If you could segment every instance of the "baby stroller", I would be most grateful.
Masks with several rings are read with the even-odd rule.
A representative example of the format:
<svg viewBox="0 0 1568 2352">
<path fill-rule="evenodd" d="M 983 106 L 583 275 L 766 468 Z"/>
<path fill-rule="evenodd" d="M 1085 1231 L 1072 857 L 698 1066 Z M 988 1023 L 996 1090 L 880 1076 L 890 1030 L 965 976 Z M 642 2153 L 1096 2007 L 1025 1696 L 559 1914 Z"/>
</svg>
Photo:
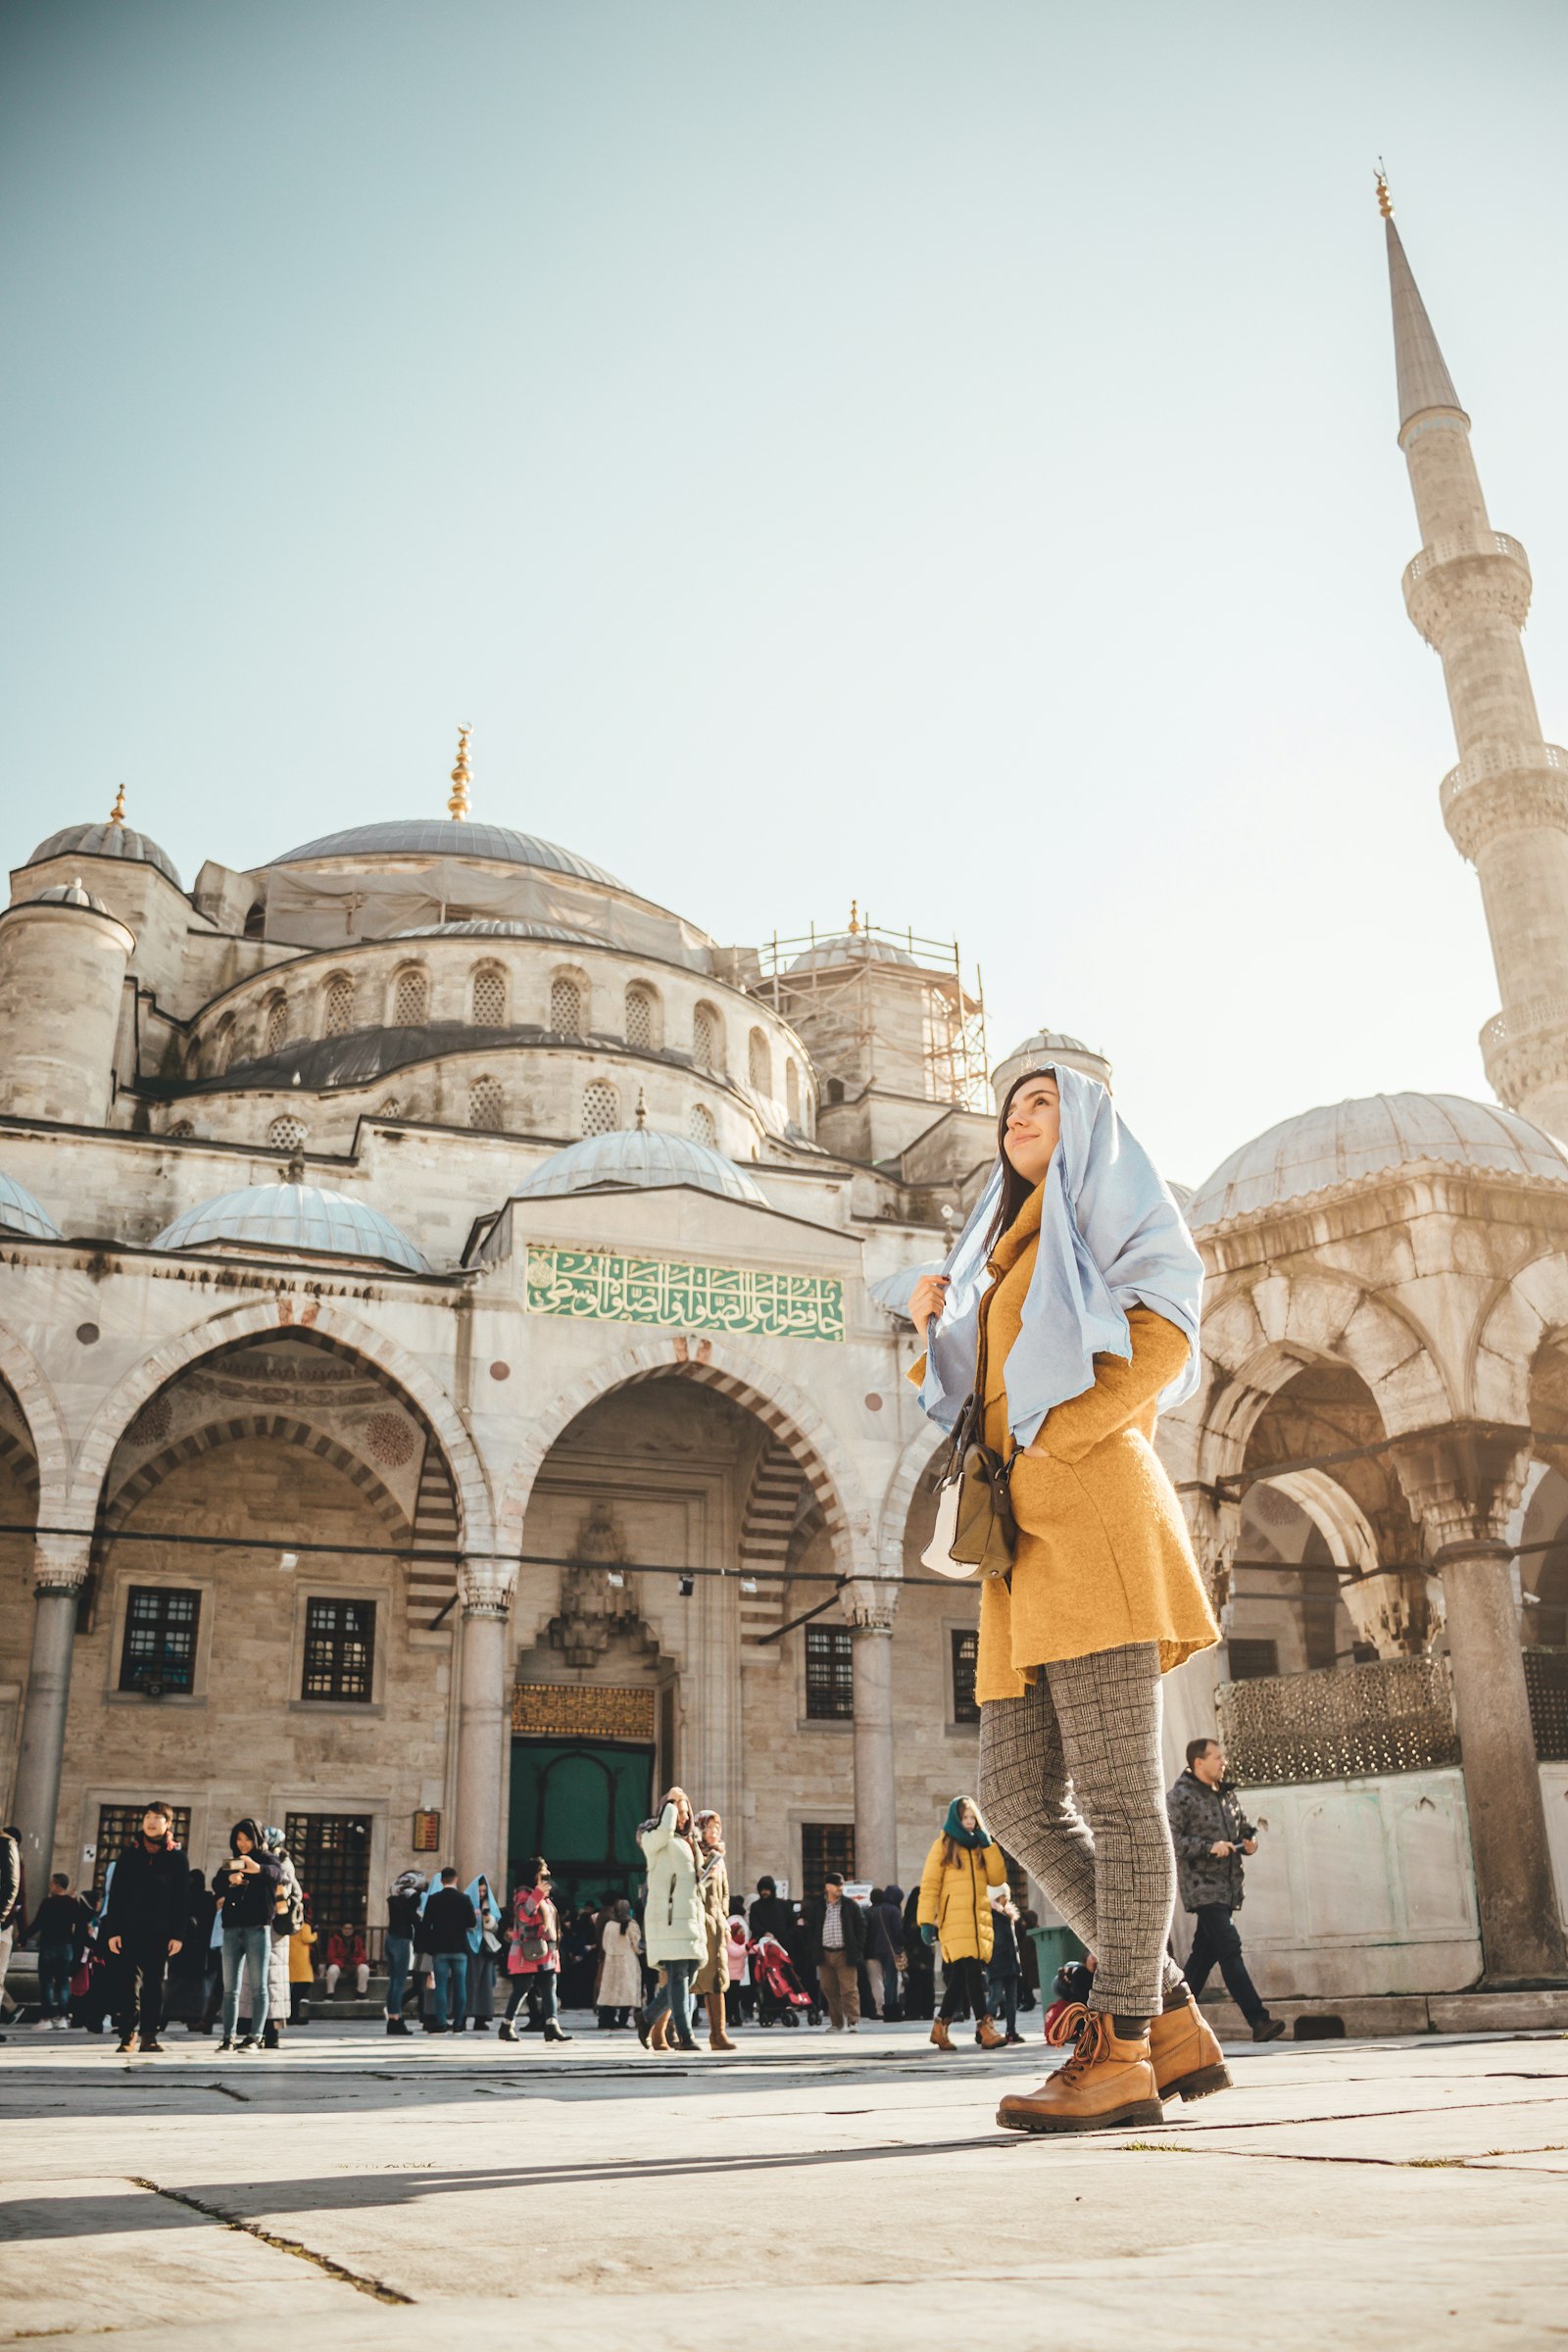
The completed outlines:
<svg viewBox="0 0 1568 2352">
<path fill-rule="evenodd" d="M 810 1998 L 803 1989 L 784 1945 L 769 1932 L 748 1943 L 758 1999 L 757 2022 L 760 2027 L 770 2027 L 779 2022 L 790 2028 L 799 2027 L 801 2011 L 811 2009 Z"/>
</svg>

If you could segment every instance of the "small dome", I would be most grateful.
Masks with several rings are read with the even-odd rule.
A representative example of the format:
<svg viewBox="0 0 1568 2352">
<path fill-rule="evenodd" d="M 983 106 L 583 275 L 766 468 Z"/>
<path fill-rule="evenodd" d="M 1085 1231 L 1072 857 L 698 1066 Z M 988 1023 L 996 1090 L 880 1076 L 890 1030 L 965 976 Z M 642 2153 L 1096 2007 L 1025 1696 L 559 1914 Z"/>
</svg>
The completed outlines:
<svg viewBox="0 0 1568 2352">
<path fill-rule="evenodd" d="M 605 1189 L 686 1186 L 754 1205 L 768 1206 L 766 1196 L 749 1175 L 719 1152 L 693 1140 L 649 1129 L 629 1129 L 586 1139 L 551 1156 L 515 1189 L 518 1197 L 549 1197 Z"/>
<path fill-rule="evenodd" d="M 999 1104 L 1016 1079 L 1047 1062 L 1058 1060 L 1092 1078 L 1109 1090 L 1111 1081 L 1111 1064 L 1105 1055 L 1070 1034 L 1043 1027 L 1019 1043 L 993 1070 L 990 1082 Z"/>
<path fill-rule="evenodd" d="M 0 1172 L 0 1230 L 33 1239 L 62 1240 L 61 1231 L 27 1189 Z"/>
<path fill-rule="evenodd" d="M 306 1251 L 374 1259 L 412 1273 L 430 1271 L 423 1256 L 395 1225 L 364 1201 L 313 1186 L 287 1183 L 267 1183 L 229 1192 L 188 1209 L 155 1237 L 152 1248 L 172 1250 L 203 1248 L 223 1243 L 251 1245 L 287 1251 Z"/>
<path fill-rule="evenodd" d="M 149 837 L 121 822 L 111 821 L 76 824 L 57 831 L 36 848 L 27 861 L 29 865 L 59 857 L 71 855 L 122 859 L 150 864 L 167 877 L 176 889 L 182 888 L 178 872 L 165 851 Z"/>
<path fill-rule="evenodd" d="M 449 937 L 486 938 L 517 938 L 603 948 L 606 943 L 603 937 L 580 930 L 548 924 L 507 919 L 466 918 L 450 920 L 416 927 L 396 936 L 408 939 Z"/>
<path fill-rule="evenodd" d="M 918 958 L 909 951 L 873 938 L 866 932 L 857 930 L 817 940 L 805 952 L 793 959 L 786 969 L 791 973 L 803 973 L 814 970 L 835 968 L 854 961 L 887 963 L 918 968 Z"/>
<path fill-rule="evenodd" d="M 1513 1112 L 1454 1096 L 1403 1093 L 1352 1100 L 1309 1110 L 1280 1123 L 1232 1153 L 1196 1191 L 1186 1214 L 1194 1229 L 1211 1226 L 1418 1164 L 1493 1172 L 1537 1181 L 1568 1183 L 1568 1151 Z"/>
<path fill-rule="evenodd" d="M 508 828 L 467 820 L 445 818 L 383 821 L 345 829 L 316 839 L 269 860 L 270 865 L 285 865 L 323 858 L 368 858 L 386 856 L 416 856 L 472 859 L 536 867 L 619 889 L 627 887 L 603 868 L 551 842 Z"/>
<path fill-rule="evenodd" d="M 103 901 L 88 893 L 78 879 L 70 884 L 55 885 L 37 894 L 34 899 L 24 904 L 53 904 L 83 907 L 95 912 L 107 914 L 109 910 Z"/>
</svg>

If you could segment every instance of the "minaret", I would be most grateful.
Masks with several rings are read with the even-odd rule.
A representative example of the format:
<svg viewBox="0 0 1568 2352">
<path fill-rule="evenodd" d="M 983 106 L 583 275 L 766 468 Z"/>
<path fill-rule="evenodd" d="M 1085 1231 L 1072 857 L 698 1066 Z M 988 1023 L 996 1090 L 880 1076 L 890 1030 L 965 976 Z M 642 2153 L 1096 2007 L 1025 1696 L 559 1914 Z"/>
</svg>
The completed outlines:
<svg viewBox="0 0 1568 2352">
<path fill-rule="evenodd" d="M 1442 808 L 1451 839 L 1479 873 L 1502 1008 L 1480 1033 L 1487 1075 L 1499 1100 L 1557 1136 L 1568 1137 L 1568 751 L 1544 743 L 1520 637 L 1533 583 L 1524 547 L 1490 523 L 1462 410 L 1395 225 L 1387 181 L 1380 171 L 1377 185 L 1387 237 L 1399 408 L 1399 446 L 1404 453 L 1425 544 L 1404 571 L 1403 590 L 1410 621 L 1442 658 L 1460 760 L 1441 785 Z"/>
</svg>

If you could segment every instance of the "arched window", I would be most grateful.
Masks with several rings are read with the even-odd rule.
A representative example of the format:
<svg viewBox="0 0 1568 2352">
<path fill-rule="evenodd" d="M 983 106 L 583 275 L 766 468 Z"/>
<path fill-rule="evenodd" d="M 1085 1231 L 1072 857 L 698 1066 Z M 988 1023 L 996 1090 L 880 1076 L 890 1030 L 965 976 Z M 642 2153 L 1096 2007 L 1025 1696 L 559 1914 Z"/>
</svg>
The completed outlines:
<svg viewBox="0 0 1568 2352">
<path fill-rule="evenodd" d="M 355 990 L 353 979 L 346 973 L 338 972 L 327 979 L 324 989 L 323 1034 L 330 1037 L 348 1033 L 354 1027 Z"/>
<path fill-rule="evenodd" d="M 428 985 L 426 973 L 419 966 L 405 966 L 396 976 L 391 1022 L 397 1027 L 423 1027 L 428 1016 Z"/>
<path fill-rule="evenodd" d="M 706 1104 L 698 1103 L 692 1107 L 689 1122 L 689 1133 L 692 1140 L 712 1149 L 717 1148 L 717 1135 L 715 1123 L 711 1112 Z"/>
<path fill-rule="evenodd" d="M 468 1092 L 468 1125 L 470 1129 L 500 1133 L 505 1127 L 505 1101 L 501 1082 L 493 1076 L 483 1075 L 471 1081 Z"/>
<path fill-rule="evenodd" d="M 165 1132 L 170 1140 L 187 1140 L 193 1137 L 195 1132 L 193 1122 L 185 1117 L 174 1121 Z"/>
<path fill-rule="evenodd" d="M 211 1053 L 213 1074 L 220 1075 L 227 1072 L 232 1058 L 234 1044 L 234 1022 L 232 1014 L 225 1014 L 220 1020 L 214 1035 Z"/>
<path fill-rule="evenodd" d="M 619 1123 L 618 1096 L 613 1086 L 603 1080 L 589 1081 L 584 1091 L 582 1117 L 582 1132 L 585 1138 L 615 1131 Z"/>
<path fill-rule="evenodd" d="M 750 1033 L 748 1045 L 748 1071 L 750 1085 L 757 1094 L 766 1097 L 772 1093 L 772 1076 L 771 1054 L 766 1037 L 760 1029 L 754 1027 Z"/>
<path fill-rule="evenodd" d="M 628 987 L 625 996 L 624 1030 L 627 1047 L 643 1051 L 652 1051 L 656 1044 L 656 1002 L 653 991 L 643 983 L 635 983 Z"/>
<path fill-rule="evenodd" d="M 842 1103 L 845 1098 L 845 1084 L 841 1078 L 832 1077 L 827 1080 L 826 1092 L 827 1100 L 830 1104 Z"/>
<path fill-rule="evenodd" d="M 390 1120 L 400 1120 L 404 1112 L 400 1099 L 394 1096 L 385 1101 L 379 1107 L 378 1116 Z"/>
<path fill-rule="evenodd" d="M 248 908 L 244 922 L 243 934 L 248 940 L 265 936 L 265 905 L 257 901 Z"/>
<path fill-rule="evenodd" d="M 268 1000 L 265 1013 L 264 1052 L 269 1054 L 280 1052 L 287 1041 L 288 1006 L 286 998 L 280 991 Z"/>
<path fill-rule="evenodd" d="M 552 983 L 550 997 L 550 1028 L 557 1033 L 574 1036 L 583 1034 L 583 992 L 579 981 L 568 973 L 556 975 Z"/>
<path fill-rule="evenodd" d="M 790 1123 L 799 1125 L 801 1118 L 801 1092 L 799 1067 L 791 1055 L 786 1059 L 785 1074 L 786 1100 L 786 1115 Z"/>
<path fill-rule="evenodd" d="M 471 1015 L 474 1026 L 504 1027 L 507 1017 L 507 977 L 502 967 L 494 963 L 483 963 L 475 969 L 472 980 L 471 999 Z"/>
<path fill-rule="evenodd" d="M 694 1058 L 699 1068 L 721 1071 L 724 1066 L 722 1028 L 719 1017 L 713 1007 L 706 1004 L 699 1004 L 695 1009 L 693 1021 L 693 1045 Z"/>
<path fill-rule="evenodd" d="M 292 1114 L 284 1114 L 273 1119 L 269 1127 L 268 1140 L 272 1149 L 294 1152 L 302 1149 L 308 1138 L 308 1130 L 304 1122 Z"/>
</svg>

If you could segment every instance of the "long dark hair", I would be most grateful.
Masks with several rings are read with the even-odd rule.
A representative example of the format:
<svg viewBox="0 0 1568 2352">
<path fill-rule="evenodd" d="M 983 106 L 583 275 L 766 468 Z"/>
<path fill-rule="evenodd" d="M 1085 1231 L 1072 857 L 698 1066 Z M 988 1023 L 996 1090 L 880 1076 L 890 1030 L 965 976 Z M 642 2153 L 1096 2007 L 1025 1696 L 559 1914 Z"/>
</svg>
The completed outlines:
<svg viewBox="0 0 1568 2352">
<path fill-rule="evenodd" d="M 1025 1071 L 1014 1080 L 1001 1105 L 998 1122 L 998 1149 L 1002 1165 L 1002 1189 L 997 1210 L 985 1240 L 984 1254 L 988 1259 L 1017 1217 L 1027 1200 L 1036 1187 L 1013 1166 L 1005 1149 L 1006 1122 L 1011 1102 L 1019 1089 L 1032 1080 L 1049 1074 L 1060 1088 L 1059 1076 L 1054 1064 L 1047 1063 Z"/>
</svg>

